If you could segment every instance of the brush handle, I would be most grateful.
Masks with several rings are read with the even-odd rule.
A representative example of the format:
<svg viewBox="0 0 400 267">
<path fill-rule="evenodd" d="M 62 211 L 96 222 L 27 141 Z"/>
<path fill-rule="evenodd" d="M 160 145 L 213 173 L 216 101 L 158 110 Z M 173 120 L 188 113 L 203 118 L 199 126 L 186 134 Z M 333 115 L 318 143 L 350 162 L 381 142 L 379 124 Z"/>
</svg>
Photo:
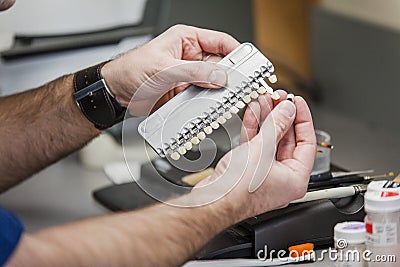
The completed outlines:
<svg viewBox="0 0 400 267">
<path fill-rule="evenodd" d="M 313 175 L 310 176 L 310 182 L 326 181 L 332 179 L 333 177 L 332 172 L 327 172 L 325 173 Z"/>
<path fill-rule="evenodd" d="M 355 195 L 357 192 L 355 188 L 356 187 L 350 186 L 348 187 L 341 187 L 329 189 L 320 190 L 306 193 L 306 195 L 302 198 L 291 202 L 292 204 L 295 203 L 300 203 L 313 201 L 318 200 L 327 199 L 338 198 L 342 198 Z"/>
<path fill-rule="evenodd" d="M 349 183 L 355 183 L 362 182 L 364 181 L 364 177 L 358 176 L 348 176 L 350 177 L 335 178 L 328 180 L 324 181 L 320 181 L 310 182 L 308 186 L 308 189 L 312 189 L 326 187 L 330 187 L 335 186 L 340 184 Z"/>
</svg>

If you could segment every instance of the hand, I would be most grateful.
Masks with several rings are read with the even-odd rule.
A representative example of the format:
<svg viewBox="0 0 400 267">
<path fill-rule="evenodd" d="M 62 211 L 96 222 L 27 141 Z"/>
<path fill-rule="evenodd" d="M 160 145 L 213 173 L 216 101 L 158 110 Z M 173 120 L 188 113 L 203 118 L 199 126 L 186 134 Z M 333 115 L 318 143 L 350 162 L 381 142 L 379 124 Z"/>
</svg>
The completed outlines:
<svg viewBox="0 0 400 267">
<path fill-rule="evenodd" d="M 218 88 L 226 84 L 227 77 L 226 72 L 215 64 L 203 62 L 218 62 L 221 58 L 215 54 L 226 55 L 239 46 L 239 42 L 229 35 L 224 33 L 182 25 L 178 25 L 171 28 L 145 45 L 126 54 L 106 64 L 102 70 L 102 74 L 111 90 L 120 104 L 127 107 L 132 98 L 133 103 L 130 107 L 130 112 L 134 115 L 146 115 L 159 107 L 188 86 L 188 83 L 194 83 L 205 88 Z"/>
<path fill-rule="evenodd" d="M 220 193 L 232 185 L 233 189 L 222 199 L 227 203 L 231 203 L 231 214 L 238 217 L 233 220 L 236 222 L 269 211 L 286 206 L 291 201 L 302 197 L 306 193 L 309 177 L 313 166 L 316 149 L 316 142 L 311 113 L 304 99 L 300 97 L 295 98 L 294 104 L 286 99 L 286 92 L 278 90 L 282 100 L 276 102 L 266 95 L 259 98 L 259 102 L 251 102 L 244 116 L 241 137 L 242 144 L 223 157 L 218 164 L 213 175 L 197 187 L 210 190 L 218 188 Z M 262 126 L 258 132 L 258 125 Z"/>
</svg>

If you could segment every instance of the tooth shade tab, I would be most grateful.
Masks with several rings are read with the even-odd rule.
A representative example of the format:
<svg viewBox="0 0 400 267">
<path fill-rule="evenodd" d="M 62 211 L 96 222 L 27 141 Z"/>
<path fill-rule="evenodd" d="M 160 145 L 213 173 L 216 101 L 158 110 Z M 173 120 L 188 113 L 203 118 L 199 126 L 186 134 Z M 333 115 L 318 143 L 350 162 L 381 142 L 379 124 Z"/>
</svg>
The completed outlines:
<svg viewBox="0 0 400 267">
<path fill-rule="evenodd" d="M 171 158 L 176 161 L 180 159 L 181 156 L 180 155 L 178 152 L 175 152 L 171 154 Z"/>
<path fill-rule="evenodd" d="M 263 87 L 265 87 L 266 91 L 270 94 L 273 94 L 273 89 L 266 83 L 264 79 L 261 79 L 259 80 Z"/>
<path fill-rule="evenodd" d="M 193 144 L 190 142 L 186 142 L 184 146 L 185 149 L 189 151 L 190 150 L 193 148 Z"/>
<path fill-rule="evenodd" d="M 204 130 L 205 133 L 209 135 L 212 134 L 213 130 L 211 126 L 207 126 Z"/>
<path fill-rule="evenodd" d="M 272 84 L 273 82 L 273 84 L 277 82 L 277 76 L 275 75 L 271 75 L 268 79 Z"/>
<path fill-rule="evenodd" d="M 238 102 L 237 102 L 235 106 L 240 109 L 242 109 L 246 106 L 244 102 L 240 101 Z"/>
<path fill-rule="evenodd" d="M 229 112 L 225 112 L 223 115 L 225 119 L 231 119 L 232 118 L 232 114 Z"/>
<path fill-rule="evenodd" d="M 218 122 L 215 121 L 211 123 L 211 127 L 215 130 L 217 130 L 219 127 L 220 126 Z"/>
<path fill-rule="evenodd" d="M 233 106 L 230 108 L 230 112 L 233 114 L 237 114 L 239 111 L 239 109 L 237 107 Z"/>
<path fill-rule="evenodd" d="M 280 97 L 279 93 L 275 92 L 273 92 L 273 94 L 271 96 L 272 99 L 275 100 L 279 100 L 280 98 Z"/>
<path fill-rule="evenodd" d="M 226 118 L 222 116 L 218 118 L 217 121 L 218 123 L 222 125 L 223 124 L 225 124 L 227 120 L 226 119 Z"/>
<path fill-rule="evenodd" d="M 197 136 L 197 138 L 201 141 L 205 139 L 206 139 L 206 135 L 205 132 L 200 132 Z"/>
<path fill-rule="evenodd" d="M 191 139 L 191 143 L 195 145 L 199 144 L 200 143 L 200 139 L 198 137 L 194 137 Z"/>
<path fill-rule="evenodd" d="M 247 95 L 243 97 L 243 101 L 247 104 L 251 102 L 252 99 L 251 99 L 250 95 Z"/>
<path fill-rule="evenodd" d="M 187 150 L 183 147 L 179 147 L 178 150 L 179 154 L 183 155 L 186 154 Z"/>
<path fill-rule="evenodd" d="M 253 99 L 257 99 L 259 95 L 256 91 L 253 91 L 250 95 L 251 98 Z"/>
<path fill-rule="evenodd" d="M 292 101 L 290 102 L 294 102 L 294 98 L 295 98 L 294 94 L 288 94 L 287 96 L 287 100 Z"/>
<path fill-rule="evenodd" d="M 260 87 L 257 91 L 258 93 L 262 95 L 263 94 L 264 94 L 268 91 L 264 88 L 266 87 L 261 86 L 263 87 Z"/>
</svg>

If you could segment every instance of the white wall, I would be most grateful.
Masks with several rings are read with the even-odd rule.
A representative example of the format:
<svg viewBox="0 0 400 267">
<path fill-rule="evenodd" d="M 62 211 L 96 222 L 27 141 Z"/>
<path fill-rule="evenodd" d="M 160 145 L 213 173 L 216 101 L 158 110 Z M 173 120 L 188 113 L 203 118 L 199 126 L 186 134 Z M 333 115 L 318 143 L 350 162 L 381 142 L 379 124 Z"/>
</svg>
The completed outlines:
<svg viewBox="0 0 400 267">
<path fill-rule="evenodd" d="M 322 0 L 322 6 L 323 6 L 330 10 L 366 21 L 390 28 L 400 32 L 400 0 Z"/>
</svg>

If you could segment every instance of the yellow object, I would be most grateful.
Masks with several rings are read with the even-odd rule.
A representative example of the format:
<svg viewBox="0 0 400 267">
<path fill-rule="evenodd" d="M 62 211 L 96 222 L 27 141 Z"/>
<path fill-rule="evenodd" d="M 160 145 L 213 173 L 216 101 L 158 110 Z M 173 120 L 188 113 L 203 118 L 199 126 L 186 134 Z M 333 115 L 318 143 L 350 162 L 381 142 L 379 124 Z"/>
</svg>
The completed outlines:
<svg viewBox="0 0 400 267">
<path fill-rule="evenodd" d="M 188 175 L 182 178 L 182 181 L 191 186 L 194 186 L 203 180 L 207 178 L 213 174 L 214 170 L 214 168 L 208 168 L 204 170 L 203 171 Z"/>
<path fill-rule="evenodd" d="M 399 174 L 393 181 L 393 182 L 400 183 L 400 172 Z M 389 176 L 394 176 L 394 174 L 395 173 L 391 172 L 390 171 Z"/>
</svg>

